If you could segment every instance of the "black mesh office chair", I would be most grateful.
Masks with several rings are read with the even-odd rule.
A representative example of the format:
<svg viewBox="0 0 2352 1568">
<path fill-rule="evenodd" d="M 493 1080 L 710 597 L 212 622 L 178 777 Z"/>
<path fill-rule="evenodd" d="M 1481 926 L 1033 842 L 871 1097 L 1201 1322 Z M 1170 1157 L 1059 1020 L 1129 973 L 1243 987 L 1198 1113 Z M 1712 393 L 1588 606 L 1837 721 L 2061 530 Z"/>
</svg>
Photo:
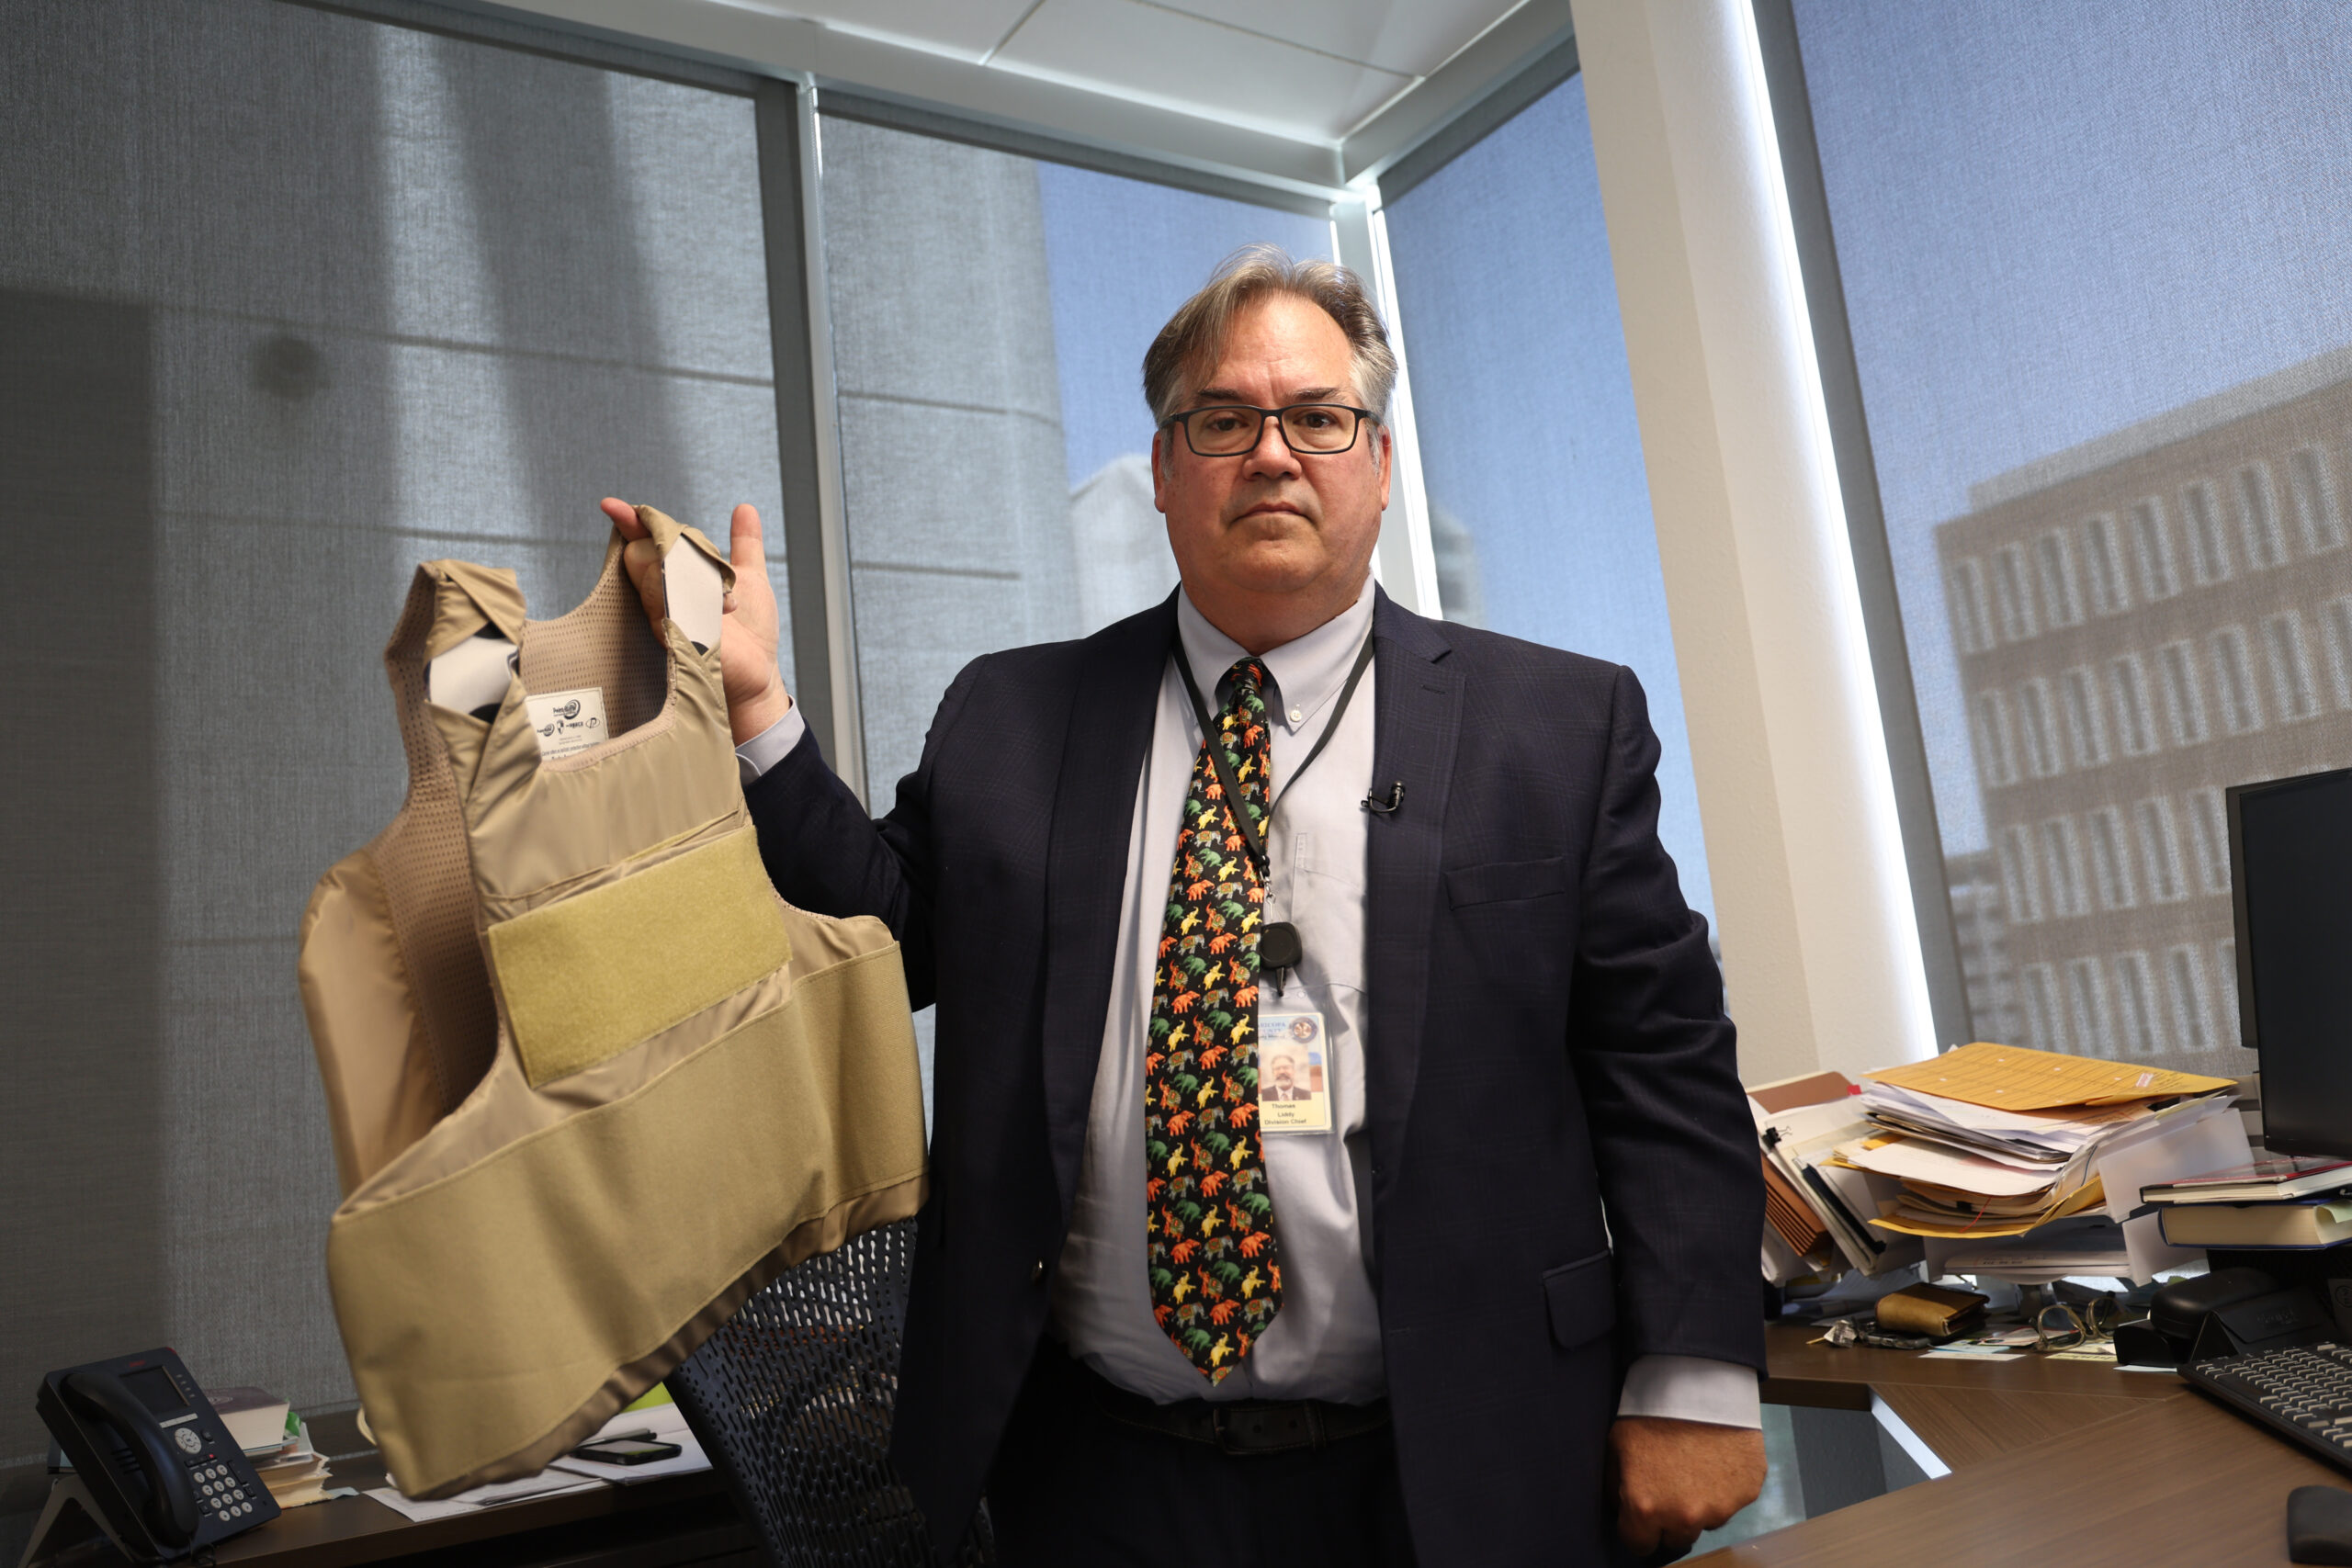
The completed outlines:
<svg viewBox="0 0 2352 1568">
<path fill-rule="evenodd" d="M 916 1227 L 911 1220 L 873 1230 L 790 1269 L 752 1299 L 667 1380 L 668 1388 L 760 1537 L 774 1568 L 931 1568 L 926 1526 L 887 1459 Z M 957 1557 L 964 1568 L 984 1568 L 995 1561 L 983 1510 Z"/>
</svg>

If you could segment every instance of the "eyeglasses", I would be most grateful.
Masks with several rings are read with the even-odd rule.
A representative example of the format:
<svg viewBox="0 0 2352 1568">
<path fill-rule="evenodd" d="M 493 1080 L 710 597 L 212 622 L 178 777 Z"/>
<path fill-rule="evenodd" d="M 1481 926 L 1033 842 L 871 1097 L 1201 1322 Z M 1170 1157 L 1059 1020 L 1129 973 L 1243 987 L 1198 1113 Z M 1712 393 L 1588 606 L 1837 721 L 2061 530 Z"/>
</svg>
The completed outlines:
<svg viewBox="0 0 2352 1568">
<path fill-rule="evenodd" d="M 2054 1303 L 2041 1310 L 2035 1318 L 2036 1348 L 2046 1350 L 2071 1348 L 2111 1338 L 2121 1312 L 2113 1297 L 2101 1294 L 2082 1304 Z"/>
<path fill-rule="evenodd" d="M 1320 456 L 1347 452 L 1354 446 L 1363 422 L 1378 417 L 1366 409 L 1329 403 L 1304 403 L 1275 409 L 1239 405 L 1216 405 L 1189 411 L 1170 417 L 1160 426 L 1182 425 L 1190 450 L 1202 457 L 1236 456 L 1253 450 L 1261 442 L 1266 419 L 1276 419 L 1284 441 L 1294 453 Z"/>
</svg>

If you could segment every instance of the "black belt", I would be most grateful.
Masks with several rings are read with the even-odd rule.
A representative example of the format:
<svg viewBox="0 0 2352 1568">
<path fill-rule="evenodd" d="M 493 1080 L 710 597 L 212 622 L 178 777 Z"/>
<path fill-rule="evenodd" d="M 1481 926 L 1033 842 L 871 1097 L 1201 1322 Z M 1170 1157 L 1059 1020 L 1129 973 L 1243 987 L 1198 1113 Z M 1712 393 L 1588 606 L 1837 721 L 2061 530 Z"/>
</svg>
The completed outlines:
<svg viewBox="0 0 2352 1568">
<path fill-rule="evenodd" d="M 1389 1425 L 1390 1410 L 1385 1399 L 1360 1406 L 1316 1400 L 1292 1401 L 1249 1400 L 1217 1403 L 1193 1399 L 1163 1405 L 1112 1384 L 1090 1368 L 1075 1363 L 1103 1415 L 1125 1426 L 1216 1447 L 1229 1455 L 1247 1456 L 1321 1448 L 1330 1443 L 1376 1431 Z"/>
</svg>

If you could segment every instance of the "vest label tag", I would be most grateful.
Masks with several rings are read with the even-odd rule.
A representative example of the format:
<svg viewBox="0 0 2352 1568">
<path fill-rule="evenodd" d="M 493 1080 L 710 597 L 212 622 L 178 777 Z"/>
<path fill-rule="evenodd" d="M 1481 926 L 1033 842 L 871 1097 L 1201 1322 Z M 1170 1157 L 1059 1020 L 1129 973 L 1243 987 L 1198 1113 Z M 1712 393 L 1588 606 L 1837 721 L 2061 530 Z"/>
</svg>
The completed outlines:
<svg viewBox="0 0 2352 1568">
<path fill-rule="evenodd" d="M 557 760 L 596 745 L 609 738 L 601 686 L 527 696 L 527 712 L 543 760 Z"/>
</svg>

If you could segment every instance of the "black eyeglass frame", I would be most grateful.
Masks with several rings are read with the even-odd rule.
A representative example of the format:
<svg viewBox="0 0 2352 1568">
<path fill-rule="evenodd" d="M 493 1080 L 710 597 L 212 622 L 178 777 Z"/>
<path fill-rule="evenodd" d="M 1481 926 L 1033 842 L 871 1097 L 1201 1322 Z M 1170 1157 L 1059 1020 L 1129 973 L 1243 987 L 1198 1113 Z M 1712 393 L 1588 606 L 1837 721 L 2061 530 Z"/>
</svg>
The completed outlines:
<svg viewBox="0 0 2352 1568">
<path fill-rule="evenodd" d="M 1245 456 L 1261 445 L 1266 421 L 1272 420 L 1286 447 L 1297 456 L 1317 457 L 1343 455 L 1354 449 L 1366 423 L 1379 423 L 1380 416 L 1372 411 L 1355 406 L 1318 400 L 1271 408 L 1237 404 L 1208 405 L 1174 413 L 1160 423 L 1159 430 L 1164 432 L 1171 425 L 1182 425 L 1187 446 L 1194 456 L 1214 458 Z M 1327 409 L 1349 412 L 1357 417 L 1347 446 L 1327 449 L 1301 448 L 1293 444 L 1281 416 L 1304 409 Z M 1227 452 L 1204 452 L 1196 444 L 1191 421 L 1194 416 L 1216 412 L 1248 412 L 1259 415 L 1259 423 L 1249 443 Z"/>
</svg>

